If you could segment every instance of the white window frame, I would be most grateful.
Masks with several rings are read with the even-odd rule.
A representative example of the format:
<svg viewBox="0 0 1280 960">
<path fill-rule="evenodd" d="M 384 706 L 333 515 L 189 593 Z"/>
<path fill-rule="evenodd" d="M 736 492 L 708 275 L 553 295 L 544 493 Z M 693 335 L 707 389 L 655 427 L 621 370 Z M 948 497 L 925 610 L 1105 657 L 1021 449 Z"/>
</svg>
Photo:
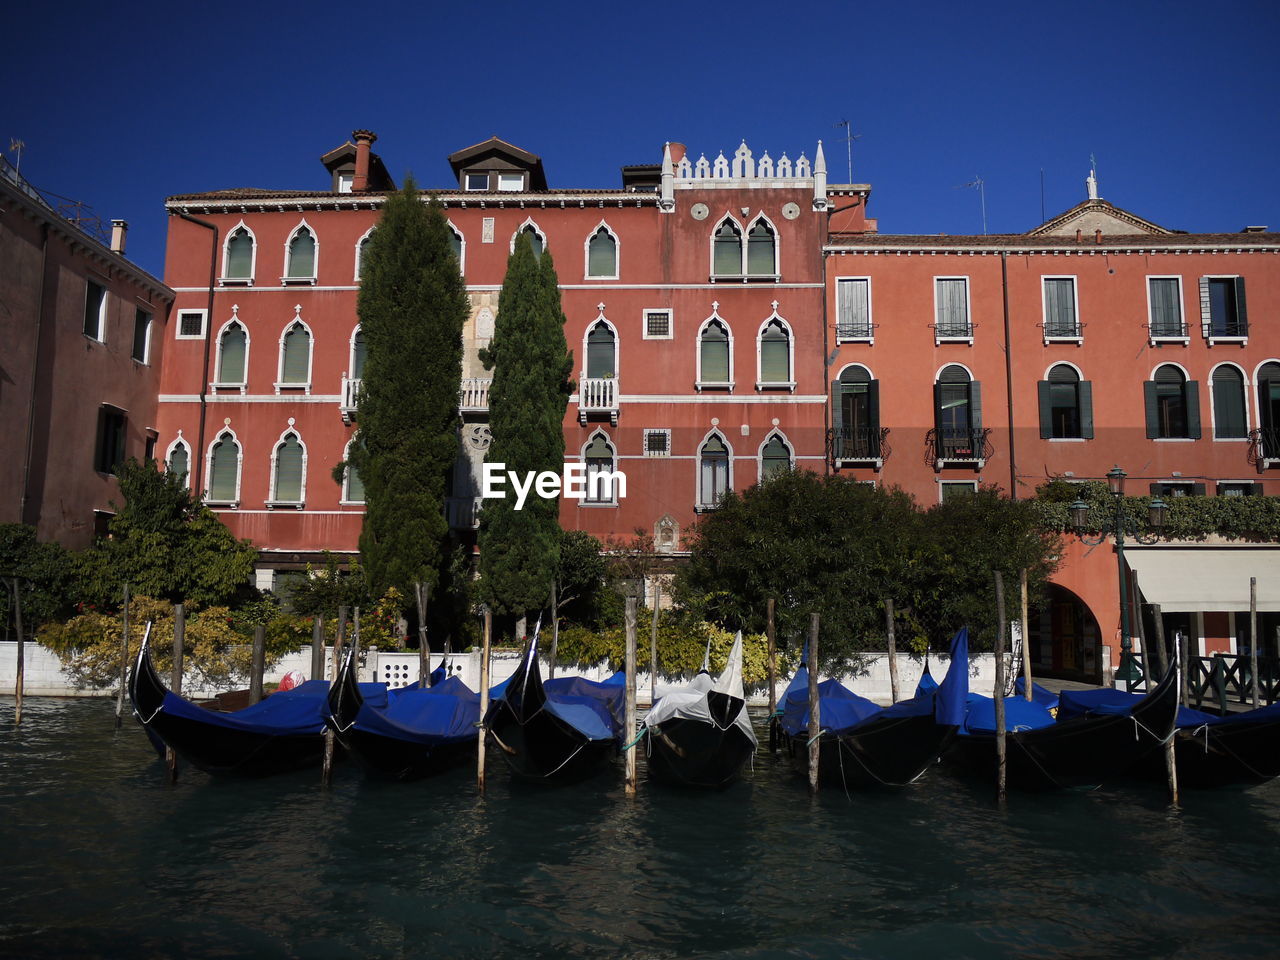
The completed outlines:
<svg viewBox="0 0 1280 960">
<path fill-rule="evenodd" d="M 467 243 L 465 235 L 461 229 L 450 220 L 446 218 L 446 225 L 449 229 L 459 240 L 459 268 L 461 274 L 465 274 L 466 250 Z"/>
<path fill-rule="evenodd" d="M 355 376 L 354 366 L 355 354 L 355 345 L 357 337 L 362 333 L 362 324 L 357 323 L 353 329 L 349 338 L 348 349 L 348 364 L 344 376 L 348 379 L 363 379 Z M 314 352 L 314 340 L 313 342 L 313 354 Z"/>
<path fill-rule="evenodd" d="M 1219 362 L 1211 368 L 1205 381 L 1210 413 L 1210 423 L 1209 438 L 1215 442 L 1240 444 L 1250 442 L 1249 435 L 1252 422 L 1250 396 L 1253 391 L 1247 371 L 1235 362 Z M 1216 433 L 1216 395 L 1214 389 L 1214 375 L 1218 369 L 1224 367 L 1231 367 L 1241 375 L 1241 387 L 1244 397 L 1245 436 L 1234 438 L 1217 438 Z"/>
<path fill-rule="evenodd" d="M 780 232 L 776 224 L 761 210 L 748 224 L 742 235 L 742 274 L 744 281 L 770 281 L 777 282 L 780 278 L 780 247 L 781 243 Z M 747 273 L 748 261 L 749 237 L 751 229 L 761 221 L 767 224 L 773 237 L 773 270 L 771 274 L 751 274 Z"/>
<path fill-rule="evenodd" d="M 935 346 L 945 343 L 966 343 L 973 346 L 975 325 L 973 317 L 971 299 L 971 278 L 967 275 L 935 275 L 933 279 L 934 321 L 933 325 L 934 331 Z M 944 336 L 939 333 L 939 309 L 940 305 L 938 292 L 939 288 L 938 281 L 964 281 L 965 295 L 966 327 L 969 334 L 962 336 Z"/>
<path fill-rule="evenodd" d="M 148 309 L 139 303 L 134 305 L 135 309 L 134 330 L 130 345 L 130 355 L 133 362 L 143 366 L 151 366 L 152 345 L 155 317 L 154 310 Z M 139 311 L 147 316 L 147 325 L 142 358 L 140 359 L 133 354 L 133 349 L 136 338 L 136 330 L 137 318 Z"/>
<path fill-rule="evenodd" d="M 169 473 L 169 465 L 173 452 L 180 447 L 186 450 L 188 466 L 184 480 L 184 488 L 190 490 L 193 471 L 191 468 L 193 464 L 193 453 L 190 445 L 183 436 L 183 431 L 179 430 L 174 440 L 170 443 L 165 452 L 164 458 L 165 474 Z"/>
<path fill-rule="evenodd" d="M 581 349 L 582 365 L 581 377 L 588 380 L 588 357 L 587 352 L 589 335 L 593 329 L 602 322 L 613 335 L 613 372 L 612 379 L 617 383 L 620 378 L 621 337 L 617 328 L 601 311 L 596 318 L 589 323 L 584 330 Z"/>
<path fill-rule="evenodd" d="M 280 394 L 284 391 L 302 390 L 304 395 L 310 395 L 313 378 L 313 370 L 316 342 L 314 332 L 299 313 L 284 325 L 278 341 L 278 359 L 277 376 L 274 385 L 276 394 Z M 285 339 L 291 329 L 298 324 L 302 326 L 309 338 L 307 362 L 307 375 L 304 383 L 284 383 L 283 376 Z M 247 349 L 246 351 L 246 369 L 247 367 Z"/>
<path fill-rule="evenodd" d="M 789 469 L 793 471 L 797 469 L 797 458 L 796 449 L 780 428 L 774 427 L 765 436 L 757 448 L 756 458 L 757 470 L 757 483 L 762 483 L 764 479 L 763 474 L 763 453 L 764 449 L 774 437 L 781 439 L 789 454 Z"/>
<path fill-rule="evenodd" d="M 320 243 L 317 231 L 304 218 L 295 227 L 286 239 L 284 247 L 284 274 L 280 279 L 281 286 L 296 285 L 315 285 L 317 281 L 320 252 Z M 300 231 L 305 228 L 310 234 L 314 245 L 313 267 L 311 275 L 307 277 L 298 277 L 288 276 L 290 269 L 292 243 Z"/>
<path fill-rule="evenodd" d="M 731 393 L 735 385 L 735 362 L 734 335 L 730 323 L 718 314 L 718 305 L 716 305 L 712 314 L 707 317 L 700 326 L 695 341 L 695 368 L 696 374 L 695 389 L 700 392 L 704 389 L 722 389 L 727 388 Z M 729 380 L 725 382 L 711 382 L 703 380 L 701 365 L 701 344 L 703 332 L 714 320 L 725 328 L 728 336 L 728 368 Z"/>
<path fill-rule="evenodd" d="M 256 257 L 259 245 L 255 233 L 242 218 L 226 235 L 223 242 L 223 250 L 221 276 L 217 279 L 220 286 L 253 286 L 256 275 Z M 251 252 L 249 276 L 245 278 L 231 278 L 227 276 L 227 270 L 230 242 L 237 232 L 243 229 L 251 240 Z"/>
<path fill-rule="evenodd" d="M 1227 496 L 1220 492 L 1223 486 L 1239 486 L 1262 487 L 1265 489 L 1260 481 L 1248 479 L 1237 480 L 1233 479 L 1220 479 L 1215 481 L 1214 496 Z M 1243 496 L 1257 495 L 1255 494 L 1247 494 Z"/>
<path fill-rule="evenodd" d="M 1210 346 L 1220 343 L 1245 345 L 1248 341 L 1248 335 L 1242 336 L 1215 336 L 1210 332 L 1205 338 L 1206 343 Z M 1240 274 L 1206 274 L 1199 278 L 1207 281 L 1218 280 L 1245 280 L 1244 276 Z M 1202 304 L 1201 315 L 1202 333 L 1205 325 L 1205 321 L 1209 319 L 1209 327 L 1211 331 L 1211 314 L 1207 312 L 1208 304 Z M 1239 313 L 1239 307 L 1237 303 L 1237 320 Z M 1188 333 L 1190 333 L 1190 327 L 1188 323 Z M 1199 285 L 1197 282 L 1197 294 Z"/>
<path fill-rule="evenodd" d="M 1163 366 L 1170 366 L 1175 368 L 1181 373 L 1184 392 L 1184 404 L 1186 395 L 1185 390 L 1186 384 L 1192 380 L 1189 372 L 1185 365 L 1179 362 L 1171 360 L 1165 360 L 1156 364 L 1149 373 L 1145 382 L 1156 382 L 1156 374 Z M 1203 418 L 1201 424 L 1201 438 L 1185 437 L 1162 437 L 1150 438 L 1151 442 L 1163 444 L 1196 443 L 1204 439 Z M 1208 390 L 1211 394 L 1211 380 Z"/>
<path fill-rule="evenodd" d="M 1081 344 L 1083 340 L 1083 329 L 1084 325 L 1080 310 L 1079 287 L 1077 275 L 1041 275 L 1041 293 L 1042 305 L 1041 309 L 1043 340 L 1045 345 L 1052 343 L 1072 343 Z M 1051 280 L 1071 280 L 1072 295 L 1077 333 L 1072 335 L 1050 335 L 1049 330 L 1049 321 L 1047 309 L 1047 283 Z"/>
<path fill-rule="evenodd" d="M 350 489 L 349 482 L 352 469 L 349 458 L 351 449 L 358 441 L 358 435 L 353 435 L 344 446 L 343 455 L 344 467 L 340 498 L 340 505 L 349 506 L 366 506 L 367 500 L 354 501 L 350 497 Z"/>
<path fill-rule="evenodd" d="M 943 492 L 946 487 L 968 487 L 973 493 L 977 493 L 979 486 L 979 480 L 960 480 L 935 478 L 938 486 L 938 498 L 937 502 L 940 504 L 944 502 L 944 496 Z"/>
<path fill-rule="evenodd" d="M 726 434 L 717 426 L 708 431 L 698 443 L 695 449 L 694 464 L 695 514 L 717 510 L 720 504 L 706 502 L 703 497 L 703 491 L 701 486 L 702 474 L 701 464 L 703 448 L 712 437 L 718 437 L 725 447 L 727 459 L 726 494 L 734 489 L 734 469 L 735 457 L 733 447 Z"/>
<path fill-rule="evenodd" d="M 873 313 L 872 286 L 872 278 L 868 276 L 836 276 L 835 281 L 836 298 L 835 307 L 835 326 L 837 343 L 863 343 L 874 344 L 874 331 L 875 327 Z M 840 331 L 840 307 L 842 283 L 849 281 L 864 281 L 866 285 L 868 328 L 866 336 L 841 336 Z"/>
<path fill-rule="evenodd" d="M 1144 280 L 1147 305 L 1149 344 L 1153 346 L 1157 343 L 1163 343 L 1189 345 L 1190 341 L 1190 326 L 1187 319 L 1183 279 L 1182 275 L 1147 275 Z M 1154 321 L 1153 306 L 1151 296 L 1151 280 L 1176 280 L 1178 285 L 1178 302 L 1182 325 L 1187 335 L 1172 336 L 1168 335 L 1155 335 L 1154 330 Z"/>
<path fill-rule="evenodd" d="M 795 355 L 795 334 L 788 321 L 777 312 L 777 305 L 775 300 L 773 312 L 759 325 L 756 336 L 756 391 L 785 388 L 790 392 L 794 393 L 796 386 Z M 779 322 L 787 334 L 788 356 L 788 371 L 789 379 L 785 381 L 762 381 L 762 336 L 765 328 L 775 321 Z"/>
<path fill-rule="evenodd" d="M 671 428 L 645 428 L 643 432 L 643 444 L 642 453 L 645 458 L 670 458 L 672 454 L 671 443 Z M 649 448 L 649 437 L 660 435 L 665 438 L 665 449 L 661 452 L 651 452 Z"/>
<path fill-rule="evenodd" d="M 505 173 L 499 171 L 497 174 L 496 192 L 507 193 L 518 193 L 526 191 L 526 176 L 525 172 Z M 518 180 L 518 184 L 512 185 L 511 183 L 513 179 Z"/>
<path fill-rule="evenodd" d="M 642 312 L 642 339 L 649 340 L 674 340 L 674 316 L 672 308 L 644 308 Z M 651 314 L 666 314 L 668 333 L 664 336 L 650 335 L 648 321 Z"/>
<path fill-rule="evenodd" d="M 211 390 L 224 389 L 238 389 L 240 393 L 244 394 L 247 388 L 251 342 L 251 335 L 247 324 L 238 319 L 238 312 L 233 312 L 233 317 L 225 322 L 219 329 L 216 337 L 215 360 L 213 371 L 215 378 L 210 384 Z M 239 382 L 222 382 L 216 378 L 221 368 L 221 356 L 222 340 L 225 333 L 232 324 L 238 324 L 245 332 L 245 347 L 243 381 Z"/>
<path fill-rule="evenodd" d="M 620 273 L 620 262 L 621 246 L 619 237 L 606 221 L 602 219 L 588 234 L 583 244 L 584 266 L 584 280 L 589 281 L 599 281 L 618 280 Z M 606 275 L 594 275 L 590 273 L 590 242 L 602 228 L 614 242 L 614 270 L 612 274 Z"/>
<path fill-rule="evenodd" d="M 610 473 L 615 474 L 620 473 L 618 449 L 611 437 L 602 428 L 597 428 L 587 438 L 580 449 L 580 460 L 583 470 L 584 497 L 578 502 L 579 506 L 589 508 L 617 508 L 619 501 L 619 482 L 615 479 L 609 486 L 609 499 L 593 500 L 589 499 L 591 490 L 587 464 L 586 450 L 594 442 L 597 437 L 601 437 L 612 453 Z"/>
<path fill-rule="evenodd" d="M 203 340 L 206 334 L 208 319 L 208 308 L 198 309 L 188 309 L 184 308 L 177 311 L 177 321 L 175 325 L 175 339 L 182 340 Z M 184 315 L 198 315 L 200 319 L 200 332 L 193 335 L 182 334 L 182 319 Z"/>
<path fill-rule="evenodd" d="M 490 191 L 491 175 L 489 171 L 470 171 L 464 173 L 463 180 L 463 188 L 465 192 L 486 192 Z M 472 177 L 484 177 L 484 186 L 472 186 Z"/>
<path fill-rule="evenodd" d="M 86 276 L 84 314 L 89 312 L 89 299 L 91 286 L 95 286 L 102 290 L 102 296 L 97 307 L 96 330 L 95 334 L 83 333 L 86 338 L 98 343 L 105 343 L 105 338 L 108 300 L 111 295 L 109 286 L 105 280 L 95 276 Z"/>
<path fill-rule="evenodd" d="M 361 281 L 363 250 L 363 246 L 372 235 L 376 229 L 376 225 L 370 227 L 356 242 L 354 249 L 354 266 L 353 281 L 357 283 Z"/>
<path fill-rule="evenodd" d="M 226 424 L 223 429 L 217 432 L 211 441 L 205 455 L 205 487 L 203 499 L 206 505 L 217 506 L 224 506 L 237 509 L 241 501 L 241 487 L 243 476 L 243 447 L 235 431 L 231 428 L 230 424 Z M 210 486 L 212 482 L 212 458 L 214 449 L 224 435 L 229 435 L 236 450 L 236 479 L 234 499 L 229 501 L 217 500 L 212 499 Z"/>
<path fill-rule="evenodd" d="M 741 222 L 729 212 L 715 221 L 710 232 L 708 240 L 709 260 L 709 278 L 711 282 L 743 282 L 745 278 L 745 253 L 746 233 Z M 715 269 L 715 257 L 716 235 L 721 227 L 727 221 L 732 222 L 738 232 L 738 272 L 734 274 L 716 274 Z"/>
<path fill-rule="evenodd" d="M 354 181 L 354 172 L 339 172 L 336 177 L 336 192 L 340 194 L 349 194 L 353 193 Z"/>
<path fill-rule="evenodd" d="M 270 458 L 270 495 L 265 504 L 268 508 L 285 507 L 302 509 L 306 503 L 308 459 L 308 448 L 292 418 L 290 418 L 289 424 L 273 446 Z M 277 499 L 277 464 L 279 451 L 289 435 L 294 435 L 302 449 L 300 491 L 300 499 L 296 501 L 284 501 Z"/>
<path fill-rule="evenodd" d="M 527 217 L 517 228 L 510 237 L 509 252 L 513 254 L 516 241 L 521 233 L 528 227 L 532 227 L 536 235 L 540 238 L 544 251 L 549 249 L 547 238 L 545 233 L 532 217 Z"/>
</svg>

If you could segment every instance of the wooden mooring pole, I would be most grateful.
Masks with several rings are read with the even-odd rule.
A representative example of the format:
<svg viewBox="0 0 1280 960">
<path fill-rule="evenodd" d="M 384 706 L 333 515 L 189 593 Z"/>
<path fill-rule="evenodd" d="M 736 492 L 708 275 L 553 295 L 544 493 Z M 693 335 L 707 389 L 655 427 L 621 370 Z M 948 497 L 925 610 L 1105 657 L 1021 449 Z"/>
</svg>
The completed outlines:
<svg viewBox="0 0 1280 960">
<path fill-rule="evenodd" d="M 777 733 L 778 721 L 775 715 L 777 710 L 776 687 L 777 668 L 776 659 L 775 610 L 776 602 L 774 598 L 768 598 L 766 607 L 767 671 L 769 714 L 769 744 L 771 752 L 775 752 L 777 747 Z"/>
<path fill-rule="evenodd" d="M 338 619 L 336 629 L 335 643 L 333 649 L 331 676 L 336 680 L 341 663 L 341 659 L 346 636 L 346 625 L 349 608 L 345 605 L 340 605 L 338 609 Z"/>
<path fill-rule="evenodd" d="M 995 586 L 997 609 L 997 631 L 994 645 L 995 667 L 994 701 L 995 717 L 997 765 L 997 776 L 996 793 L 998 803 L 1006 803 L 1007 791 L 1005 700 L 1004 640 L 1006 627 L 1003 578 L 1001 571 L 995 571 Z"/>
<path fill-rule="evenodd" d="M 480 722 L 478 726 L 477 757 L 477 788 L 481 794 L 485 791 L 486 730 L 484 724 L 490 702 L 490 660 L 492 636 L 492 610 L 486 605 L 483 609 L 482 653 L 480 668 Z"/>
<path fill-rule="evenodd" d="M 635 796 L 637 785 L 637 749 L 634 743 L 636 727 L 636 682 L 637 636 L 637 611 L 638 597 L 628 595 L 626 599 L 625 620 L 625 673 L 626 679 L 624 735 L 630 747 L 625 752 L 625 793 L 629 796 Z"/>
<path fill-rule="evenodd" d="M 341 664 L 342 650 L 344 645 L 347 613 L 348 609 L 346 605 L 339 605 L 331 674 L 334 683 L 336 682 Z M 327 727 L 324 734 L 324 746 L 322 764 L 322 785 L 327 787 L 331 784 L 333 763 L 335 751 L 335 736 L 333 730 Z"/>
<path fill-rule="evenodd" d="M 417 581 L 414 586 L 417 611 L 419 624 L 418 631 L 420 678 L 420 687 L 425 690 L 428 686 L 430 671 L 430 655 L 426 621 L 426 617 L 429 599 L 429 585 Z"/>
<path fill-rule="evenodd" d="M 122 724 L 123 710 L 129 663 L 129 634 L 130 590 L 129 586 L 126 582 L 123 593 L 123 619 L 121 643 L 120 672 L 120 679 L 115 714 L 115 726 L 118 730 Z"/>
<path fill-rule="evenodd" d="M 170 689 L 176 696 L 181 696 L 185 650 L 185 605 L 180 603 L 174 605 L 173 611 L 174 617 L 171 678 Z M 172 747 L 166 746 L 165 753 L 165 764 L 168 783 L 175 783 L 177 779 L 177 756 Z"/>
<path fill-rule="evenodd" d="M 324 676 L 325 650 L 324 625 L 324 617 L 322 612 L 318 612 L 313 619 L 312 656 L 310 680 L 322 680 Z"/>
<path fill-rule="evenodd" d="M 1176 805 L 1179 803 L 1178 783 L 1177 777 L 1175 744 L 1176 732 L 1170 737 L 1164 748 L 1167 783 L 1171 802 Z M 1159 604 L 1151 605 L 1153 614 L 1154 644 L 1159 649 L 1164 649 L 1165 639 L 1163 621 Z M 1162 667 L 1161 671 L 1162 677 L 1164 672 Z"/>
<path fill-rule="evenodd" d="M 896 704 L 899 699 L 899 682 L 898 665 L 896 657 L 896 646 L 894 616 L 894 604 L 892 599 L 887 598 L 884 603 L 886 628 L 887 651 L 892 703 Z"/>
<path fill-rule="evenodd" d="M 1027 702 L 1031 702 L 1033 698 L 1033 683 L 1029 637 L 1028 592 L 1027 570 L 1023 567 L 1019 574 L 1020 598 L 1020 627 L 1022 650 L 1024 689 L 1024 697 Z"/>
<path fill-rule="evenodd" d="M 818 613 L 811 613 L 810 618 L 808 674 L 809 727 L 808 732 L 808 765 L 809 787 L 811 794 L 816 794 L 819 786 L 819 771 L 821 716 L 818 688 L 818 652 L 820 617 Z"/>
<path fill-rule="evenodd" d="M 656 702 L 656 692 L 658 672 L 658 638 L 661 592 L 661 580 L 655 575 L 653 579 L 653 592 L 650 646 L 650 706 Z"/>
<path fill-rule="evenodd" d="M 263 698 L 263 678 L 265 670 L 265 637 L 266 629 L 265 624 L 258 624 L 254 630 L 250 676 L 249 695 L 249 705 L 258 704 Z"/>
<path fill-rule="evenodd" d="M 12 581 L 12 587 L 14 599 L 15 623 L 17 634 L 15 688 L 15 726 L 21 724 L 22 716 L 25 675 L 24 626 L 22 618 L 20 586 L 18 578 L 14 577 Z"/>
<path fill-rule="evenodd" d="M 1252 705 L 1255 710 L 1260 706 L 1259 661 L 1259 642 L 1257 626 L 1257 577 L 1250 577 L 1250 661 L 1252 684 Z"/>
</svg>

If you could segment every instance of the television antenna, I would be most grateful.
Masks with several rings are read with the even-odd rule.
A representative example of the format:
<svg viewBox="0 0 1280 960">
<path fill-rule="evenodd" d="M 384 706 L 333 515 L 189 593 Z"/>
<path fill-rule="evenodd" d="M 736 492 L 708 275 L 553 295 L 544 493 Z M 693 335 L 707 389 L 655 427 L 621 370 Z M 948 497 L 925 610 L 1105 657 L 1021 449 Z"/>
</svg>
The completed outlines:
<svg viewBox="0 0 1280 960">
<path fill-rule="evenodd" d="M 845 127 L 846 135 L 843 139 L 847 146 L 848 166 L 848 182 L 853 184 L 852 165 L 852 142 L 861 138 L 862 135 L 856 135 L 852 134 L 850 120 L 844 119 L 833 125 L 837 128 Z"/>
<path fill-rule="evenodd" d="M 962 185 L 957 186 L 956 189 L 975 189 L 979 192 L 981 205 L 983 232 L 983 236 L 987 235 L 987 218 L 985 204 L 985 182 L 980 176 L 976 176 L 973 180 Z"/>
<path fill-rule="evenodd" d="M 14 166 L 15 173 L 20 171 L 21 155 L 26 146 L 25 142 L 20 139 L 11 137 L 9 149 L 9 152 L 15 154 L 16 158 Z"/>
</svg>

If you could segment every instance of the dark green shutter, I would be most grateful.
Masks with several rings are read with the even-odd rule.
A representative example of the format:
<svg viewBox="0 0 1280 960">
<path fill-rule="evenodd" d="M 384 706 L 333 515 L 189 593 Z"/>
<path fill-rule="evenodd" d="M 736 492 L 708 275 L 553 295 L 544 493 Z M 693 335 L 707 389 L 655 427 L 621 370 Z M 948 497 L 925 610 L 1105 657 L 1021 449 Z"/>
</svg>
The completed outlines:
<svg viewBox="0 0 1280 960">
<path fill-rule="evenodd" d="M 226 269 L 225 276 L 229 279 L 247 279 L 251 277 L 253 249 L 253 239 L 242 229 L 234 234 L 228 243 Z"/>
<path fill-rule="evenodd" d="M 842 386 L 838 379 L 830 384 L 831 419 L 833 432 L 832 455 L 834 461 L 838 461 L 842 455 L 844 446 L 842 436 L 843 421 Z"/>
<path fill-rule="evenodd" d="M 1272 381 L 1268 379 L 1261 379 L 1258 384 L 1259 420 L 1259 425 L 1262 430 L 1272 430 L 1275 426 L 1272 415 Z"/>
<path fill-rule="evenodd" d="M 218 374 L 218 382 L 226 384 L 242 384 L 246 382 L 246 367 L 247 339 L 245 330 L 238 322 L 226 329 L 222 335 Z"/>
<path fill-rule="evenodd" d="M 1149 492 L 1151 497 L 1162 497 L 1165 492 L 1164 484 L 1159 482 L 1153 482 L 1149 484 Z"/>
<path fill-rule="evenodd" d="M 1038 381 L 1037 387 L 1040 427 L 1040 438 L 1045 439 L 1053 438 L 1052 426 L 1052 411 L 1051 390 L 1049 381 Z"/>
<path fill-rule="evenodd" d="M 1078 385 L 1078 398 L 1082 439 L 1094 439 L 1095 434 L 1094 429 L 1093 402 L 1092 386 L 1091 382 L 1081 380 Z"/>
<path fill-rule="evenodd" d="M 940 442 L 943 427 L 943 387 L 941 383 L 935 383 L 933 388 L 934 394 L 934 408 L 935 430 Z"/>
<path fill-rule="evenodd" d="M 366 361 L 367 351 L 362 332 L 356 332 L 353 354 L 353 368 L 350 375 L 352 379 L 363 379 L 363 369 Z"/>
<path fill-rule="evenodd" d="M 350 502 L 365 502 L 365 497 L 364 484 L 357 469 L 352 465 L 349 464 L 347 470 L 347 494 L 346 499 Z"/>
<path fill-rule="evenodd" d="M 970 408 L 970 430 L 976 432 L 982 430 L 982 417 L 981 386 L 979 381 L 973 380 L 969 385 Z M 977 448 L 981 444 L 975 444 L 975 455 L 979 454 Z"/>
<path fill-rule="evenodd" d="M 302 475 L 303 453 L 301 445 L 297 438 L 291 435 L 283 441 L 277 449 L 275 495 L 274 500 L 281 502 L 302 502 Z"/>
<path fill-rule="evenodd" d="M 874 456 L 878 458 L 882 456 L 880 445 L 880 418 L 879 381 L 874 379 L 868 382 L 868 428 L 870 432 L 870 448 Z"/>
<path fill-rule="evenodd" d="M 602 227 L 590 238 L 588 246 L 588 277 L 611 277 L 616 275 L 616 248 L 614 238 Z"/>
<path fill-rule="evenodd" d="M 1159 426 L 1157 384 L 1153 381 L 1145 381 L 1143 385 L 1144 391 L 1144 400 L 1146 431 L 1146 438 L 1151 439 L 1160 438 Z"/>
<path fill-rule="evenodd" d="M 1199 384 L 1195 381 L 1187 381 L 1184 386 L 1184 399 L 1186 410 L 1187 436 L 1192 439 L 1200 439 L 1202 435 L 1199 402 Z"/>
<path fill-rule="evenodd" d="M 215 443 L 211 458 L 209 485 L 209 499 L 215 502 L 231 502 L 235 500 L 238 465 L 238 450 L 229 436 L 224 436 Z"/>
<path fill-rule="evenodd" d="M 303 325 L 294 323 L 284 338 L 281 382 L 287 384 L 303 384 L 308 383 L 311 339 Z"/>
<path fill-rule="evenodd" d="M 1236 336 L 1248 336 L 1248 327 L 1245 288 L 1245 280 L 1242 276 L 1234 278 L 1235 292 L 1236 318 L 1237 321 Z"/>
<path fill-rule="evenodd" d="M 1200 482 L 1192 484 L 1192 495 L 1197 496 L 1205 496 L 1207 488 L 1205 482 Z"/>
<path fill-rule="evenodd" d="M 167 466 L 167 472 L 177 475 L 185 476 L 189 471 L 189 458 L 186 446 L 178 445 L 173 450 L 170 456 Z"/>
</svg>

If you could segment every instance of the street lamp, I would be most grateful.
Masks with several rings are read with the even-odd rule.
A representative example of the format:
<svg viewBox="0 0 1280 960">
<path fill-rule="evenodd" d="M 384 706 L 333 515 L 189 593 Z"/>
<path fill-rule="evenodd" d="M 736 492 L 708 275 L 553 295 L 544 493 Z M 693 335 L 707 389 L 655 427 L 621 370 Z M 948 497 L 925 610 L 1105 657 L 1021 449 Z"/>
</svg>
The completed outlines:
<svg viewBox="0 0 1280 960">
<path fill-rule="evenodd" d="M 1127 580 L 1125 572 L 1124 549 L 1126 531 L 1139 543 L 1150 544 L 1157 542 L 1164 523 L 1167 506 L 1159 496 L 1151 500 L 1148 510 L 1148 526 L 1152 533 L 1144 534 L 1135 524 L 1132 528 L 1124 507 L 1124 489 L 1126 473 L 1117 465 L 1106 474 L 1108 489 L 1114 501 L 1114 517 L 1100 522 L 1098 537 L 1092 538 L 1084 535 L 1083 531 L 1088 525 L 1090 506 L 1080 498 L 1069 506 L 1070 521 L 1084 543 L 1094 546 L 1103 543 L 1109 533 L 1115 536 L 1119 578 L 1119 589 L 1121 613 L 1121 653 L 1119 678 L 1125 680 L 1127 689 L 1131 691 L 1135 682 L 1141 676 L 1133 664 L 1129 619 Z"/>
</svg>

